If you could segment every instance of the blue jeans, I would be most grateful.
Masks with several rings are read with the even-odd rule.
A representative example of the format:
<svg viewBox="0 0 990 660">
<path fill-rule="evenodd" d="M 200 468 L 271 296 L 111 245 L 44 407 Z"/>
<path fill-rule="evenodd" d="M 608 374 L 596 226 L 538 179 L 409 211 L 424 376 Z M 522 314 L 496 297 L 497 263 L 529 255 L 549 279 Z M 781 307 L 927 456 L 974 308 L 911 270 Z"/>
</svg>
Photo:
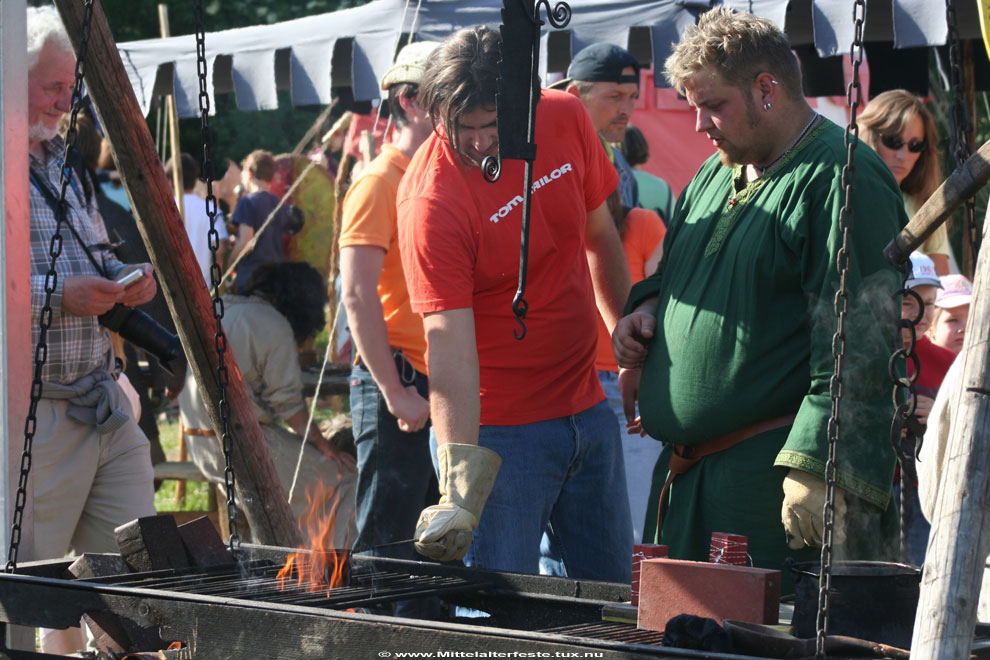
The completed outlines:
<svg viewBox="0 0 990 660">
<path fill-rule="evenodd" d="M 609 405 L 618 421 L 627 486 L 626 494 L 630 507 L 633 543 L 643 543 L 644 525 L 649 499 L 654 467 L 663 447 L 662 443 L 649 436 L 643 437 L 638 434 L 630 435 L 627 430 L 617 372 L 599 370 L 598 375 Z"/>
<path fill-rule="evenodd" d="M 538 573 L 628 583 L 631 576 L 631 530 L 621 446 L 614 415 L 605 400 L 576 415 L 516 426 L 480 426 L 479 444 L 498 453 L 503 462 L 464 561 L 469 566 L 534 574 Z"/>
<path fill-rule="evenodd" d="M 358 535 L 354 545 L 354 551 L 363 552 L 381 545 L 412 538 L 422 509 L 438 500 L 437 489 L 429 445 L 429 426 L 411 434 L 400 430 L 396 419 L 389 411 L 383 396 L 369 371 L 359 364 L 352 368 L 350 382 L 350 404 L 357 457 L 356 520 Z M 428 378 L 414 369 L 399 354 L 395 359 L 404 384 L 414 384 L 421 396 L 428 395 Z M 370 550 L 371 554 L 411 560 L 420 559 L 411 543 L 378 550 Z M 405 601 L 396 608 L 397 615 L 420 618 L 433 617 L 432 611 L 406 607 L 420 601 Z"/>
</svg>

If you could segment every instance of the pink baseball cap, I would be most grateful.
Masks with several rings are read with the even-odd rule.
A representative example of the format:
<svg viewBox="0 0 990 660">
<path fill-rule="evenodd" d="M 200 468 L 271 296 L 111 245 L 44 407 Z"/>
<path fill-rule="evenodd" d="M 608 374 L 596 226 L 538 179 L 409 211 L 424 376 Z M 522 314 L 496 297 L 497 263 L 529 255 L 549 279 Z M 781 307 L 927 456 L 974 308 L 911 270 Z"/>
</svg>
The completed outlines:
<svg viewBox="0 0 990 660">
<path fill-rule="evenodd" d="M 941 276 L 940 280 L 943 288 L 939 291 L 934 304 L 936 307 L 945 308 L 953 308 L 970 304 L 972 297 L 972 283 L 965 276 L 957 274 Z"/>
</svg>

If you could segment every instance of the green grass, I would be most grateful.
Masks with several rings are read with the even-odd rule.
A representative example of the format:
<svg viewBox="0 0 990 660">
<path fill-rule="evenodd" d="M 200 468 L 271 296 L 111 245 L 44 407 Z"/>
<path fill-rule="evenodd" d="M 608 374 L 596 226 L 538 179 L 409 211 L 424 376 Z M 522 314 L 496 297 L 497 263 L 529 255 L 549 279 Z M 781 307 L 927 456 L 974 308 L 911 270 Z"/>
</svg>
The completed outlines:
<svg viewBox="0 0 990 660">
<path fill-rule="evenodd" d="M 176 487 L 178 482 L 171 480 L 165 480 L 155 493 L 155 507 L 158 512 L 179 511 L 205 511 L 209 509 L 208 500 L 211 485 L 206 482 L 198 482 L 186 481 L 186 494 L 180 503 L 176 503 L 175 498 Z M 158 424 L 161 444 L 169 460 L 178 460 L 178 431 L 179 425 L 177 419 L 160 420 Z"/>
<path fill-rule="evenodd" d="M 165 480 L 155 493 L 155 507 L 158 512 L 183 511 L 209 511 L 209 496 L 212 485 L 207 482 L 199 482 L 187 481 L 185 495 L 181 502 L 176 503 L 175 496 L 177 482 L 173 480 Z M 173 461 L 178 460 L 178 421 L 173 415 L 167 416 L 161 415 L 158 423 L 160 442 L 168 460 Z M 337 413 L 332 405 L 321 405 L 316 408 L 313 425 L 331 418 Z"/>
</svg>

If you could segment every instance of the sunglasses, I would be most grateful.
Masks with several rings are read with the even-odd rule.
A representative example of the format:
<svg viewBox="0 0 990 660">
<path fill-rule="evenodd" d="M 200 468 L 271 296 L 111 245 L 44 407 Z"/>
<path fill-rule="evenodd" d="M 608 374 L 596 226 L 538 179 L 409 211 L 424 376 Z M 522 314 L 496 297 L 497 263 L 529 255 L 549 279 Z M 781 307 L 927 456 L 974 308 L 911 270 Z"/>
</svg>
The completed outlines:
<svg viewBox="0 0 990 660">
<path fill-rule="evenodd" d="M 880 140 L 883 145 L 889 149 L 896 151 L 905 146 L 905 142 L 900 136 L 881 135 Z M 920 153 L 926 148 L 926 140 L 913 140 L 906 144 L 908 151 L 915 154 Z"/>
</svg>

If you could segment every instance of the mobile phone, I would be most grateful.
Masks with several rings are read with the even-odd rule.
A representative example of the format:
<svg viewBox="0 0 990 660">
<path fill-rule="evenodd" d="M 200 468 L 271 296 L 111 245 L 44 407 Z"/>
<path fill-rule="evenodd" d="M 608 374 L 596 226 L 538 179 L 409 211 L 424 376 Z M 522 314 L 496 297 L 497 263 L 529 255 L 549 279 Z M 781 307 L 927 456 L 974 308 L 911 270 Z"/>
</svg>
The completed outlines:
<svg viewBox="0 0 990 660">
<path fill-rule="evenodd" d="M 117 280 L 117 283 L 123 285 L 127 287 L 141 279 L 145 275 L 141 269 L 132 271 L 126 275 Z"/>
</svg>

